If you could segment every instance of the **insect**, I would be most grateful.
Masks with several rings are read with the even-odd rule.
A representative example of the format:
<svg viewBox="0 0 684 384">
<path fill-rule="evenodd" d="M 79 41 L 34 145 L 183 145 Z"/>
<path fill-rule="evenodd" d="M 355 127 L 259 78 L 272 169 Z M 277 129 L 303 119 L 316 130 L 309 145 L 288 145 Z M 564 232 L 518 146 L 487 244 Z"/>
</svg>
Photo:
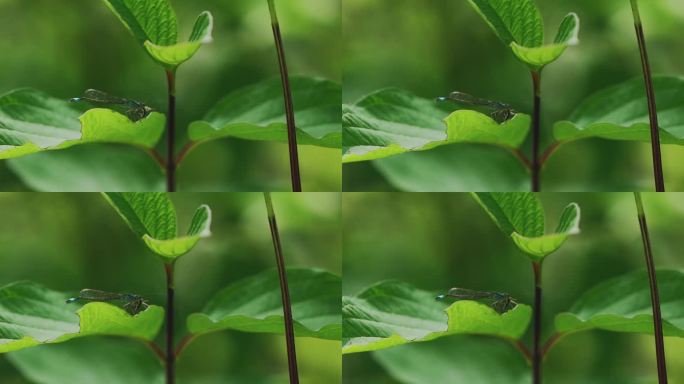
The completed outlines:
<svg viewBox="0 0 684 384">
<path fill-rule="evenodd" d="M 122 293 L 124 294 L 114 293 L 92 289 L 84 289 L 79 292 L 78 297 L 69 298 L 65 303 L 72 303 L 80 301 L 93 302 L 118 302 L 123 303 L 123 307 L 130 315 L 135 315 L 145 310 L 149 307 L 146 300 L 140 296 L 134 294 Z"/>
<path fill-rule="evenodd" d="M 70 99 L 70 102 L 79 102 L 84 101 L 97 106 L 112 107 L 117 107 L 125 110 L 124 113 L 131 121 L 136 122 L 148 116 L 153 110 L 142 102 L 113 96 L 101 91 L 93 89 L 89 89 L 84 92 L 84 96 Z"/>
<path fill-rule="evenodd" d="M 489 100 L 477 97 L 461 92 L 456 91 L 451 93 L 448 97 L 439 97 L 437 101 L 452 101 L 458 104 L 470 105 L 471 106 L 485 107 L 494 110 L 489 114 L 496 122 L 500 124 L 512 118 L 516 115 L 516 111 L 509 105 L 501 102 Z"/>
<path fill-rule="evenodd" d="M 451 288 L 447 294 L 440 295 L 436 297 L 436 300 L 441 301 L 446 301 L 447 299 L 451 299 L 455 301 L 464 300 L 477 300 L 484 301 L 500 314 L 502 314 L 516 307 L 518 303 L 509 294 L 500 292 L 478 291 L 461 288 Z"/>
</svg>

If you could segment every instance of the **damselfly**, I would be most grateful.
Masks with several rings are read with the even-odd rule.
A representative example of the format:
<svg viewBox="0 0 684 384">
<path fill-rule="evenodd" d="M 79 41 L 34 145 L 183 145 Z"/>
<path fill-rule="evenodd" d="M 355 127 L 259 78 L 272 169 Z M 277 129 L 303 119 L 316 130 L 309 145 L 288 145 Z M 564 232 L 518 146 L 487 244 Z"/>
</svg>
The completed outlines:
<svg viewBox="0 0 684 384">
<path fill-rule="evenodd" d="M 516 307 L 518 303 L 509 294 L 500 292 L 478 291 L 461 288 L 451 288 L 447 294 L 436 296 L 437 301 L 445 301 L 451 298 L 453 301 L 468 300 L 484 301 L 500 314 L 502 314 Z"/>
<path fill-rule="evenodd" d="M 489 100 L 477 97 L 461 92 L 456 91 L 451 93 L 448 97 L 439 97 L 437 101 L 452 101 L 458 104 L 488 108 L 493 110 L 489 115 L 498 123 L 502 123 L 514 117 L 517 112 L 509 105 L 501 102 Z"/>
<path fill-rule="evenodd" d="M 113 96 L 101 91 L 93 89 L 89 89 L 84 92 L 84 96 L 70 99 L 70 102 L 79 102 L 84 101 L 92 104 L 98 106 L 117 108 L 123 109 L 125 114 L 131 121 L 136 122 L 148 116 L 153 110 L 153 109 L 138 101 Z"/>
<path fill-rule="evenodd" d="M 81 301 L 92 302 L 115 302 L 122 303 L 125 310 L 131 315 L 135 315 L 143 311 L 149 307 L 146 300 L 140 296 L 134 294 L 122 293 L 114 293 L 92 289 L 84 289 L 79 292 L 79 297 L 70 298 L 65 302 L 70 303 Z"/>
</svg>

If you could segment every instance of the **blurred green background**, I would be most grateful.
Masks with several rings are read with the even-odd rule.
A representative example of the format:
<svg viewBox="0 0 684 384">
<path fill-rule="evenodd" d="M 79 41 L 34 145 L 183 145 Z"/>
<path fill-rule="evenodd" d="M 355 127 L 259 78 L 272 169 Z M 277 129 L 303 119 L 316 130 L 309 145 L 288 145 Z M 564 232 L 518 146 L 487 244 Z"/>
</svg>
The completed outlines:
<svg viewBox="0 0 684 384">
<path fill-rule="evenodd" d="M 530 263 L 501 232 L 469 194 L 345 193 L 343 197 L 343 295 L 353 295 L 375 282 L 388 279 L 404 281 L 424 290 L 445 291 L 454 286 L 508 292 L 523 303 L 533 303 L 533 275 Z M 581 234 L 571 237 L 559 251 L 546 259 L 544 264 L 543 333 L 545 338 L 552 332 L 554 315 L 567 310 L 586 291 L 601 281 L 645 267 L 643 252 L 633 195 L 629 193 L 585 194 L 540 194 L 546 213 L 547 231 L 555 228 L 560 212 L 569 202 L 577 202 L 582 209 Z M 550 383 L 624 383 L 628 380 L 643 379 L 642 383 L 657 383 L 653 336 L 595 331 L 588 331 L 563 338 L 549 354 L 544 366 L 546 381 Z M 657 268 L 684 269 L 681 228 L 684 221 L 684 194 L 644 194 L 644 201 Z M 344 355 L 343 373 L 344 383 L 394 383 L 368 353 Z M 669 337 L 666 341 L 669 379 L 673 383 L 684 383 L 684 339 Z M 523 339 L 530 346 L 531 331 Z"/>
<path fill-rule="evenodd" d="M 344 69 L 343 102 L 350 103 L 375 90 L 387 87 L 400 87 L 425 98 L 433 98 L 457 90 L 508 103 L 527 114 L 531 111 L 532 99 L 531 80 L 527 70 L 498 39 L 490 28 L 465 0 L 345 0 L 342 12 Z M 543 71 L 542 140 L 550 143 L 552 124 L 567 117 L 583 99 L 601 89 L 641 75 L 641 67 L 629 0 L 598 1 L 594 0 L 537 0 L 545 25 L 547 43 L 552 39 L 563 16 L 574 10 L 581 19 L 580 45 L 569 48 L 563 56 Z M 653 188 L 650 149 L 649 144 L 596 140 L 585 140 L 562 147 L 551 159 L 543 173 L 544 188 L 548 191 L 616 191 Z M 653 72 L 675 75 L 684 73 L 684 52 L 681 48 L 684 28 L 684 9 L 681 0 L 639 1 Z M 374 168 L 371 162 L 344 165 L 344 191 L 368 191 L 393 189 Z M 684 190 L 684 169 L 677 166 L 684 157 L 684 148 L 670 145 L 663 148 L 665 175 L 669 190 Z"/>
<path fill-rule="evenodd" d="M 101 89 L 113 94 L 141 100 L 162 111 L 166 111 L 166 79 L 163 71 L 147 55 L 102 1 L 82 0 L 59 1 L 51 0 L 0 0 L 0 50 L 3 54 L 0 64 L 0 94 L 22 87 L 35 88 L 64 99 L 80 95 L 87 88 Z M 170 0 L 178 16 L 181 39 L 187 39 L 198 14 L 205 9 L 211 11 L 215 18 L 214 42 L 202 48 L 194 58 L 180 68 L 178 75 L 178 137 L 185 138 L 185 131 L 189 123 L 200 119 L 223 96 L 241 87 L 279 76 L 278 67 L 266 0 L 256 1 Z M 203 145 L 190 155 L 179 170 L 179 189 L 189 191 L 258 190 L 290 190 L 287 144 L 230 140 L 221 140 Z M 287 52 L 290 73 L 324 77 L 341 83 L 340 42 L 340 0 L 276 1 Z M 305 191 L 335 191 L 341 188 L 340 151 L 306 146 L 301 146 L 302 175 Z M 0 164 L 0 182 L 4 191 L 24 190 L 24 186 L 7 168 L 3 160 Z"/>
<path fill-rule="evenodd" d="M 150 299 L 151 303 L 162 305 L 165 301 L 165 281 L 163 263 L 147 249 L 99 194 L 64 194 L 2 193 L 0 197 L 0 210 L 4 219 L 0 222 L 0 286 L 19 280 L 32 280 L 57 291 L 74 292 L 86 287 L 118 292 L 134 292 Z M 237 280 L 276 266 L 263 198 L 261 193 L 188 194 L 180 193 L 172 196 L 179 215 L 179 230 L 184 232 L 197 205 L 208 204 L 213 210 L 212 237 L 204 240 L 189 254 L 180 259 L 176 266 L 176 298 L 178 338 L 185 332 L 185 319 L 191 312 L 198 312 L 217 291 Z M 218 332 L 201 337 L 191 344 L 179 361 L 178 372 L 182 382 L 288 383 L 286 350 L 283 336 L 234 332 Z M 276 194 L 273 198 L 287 265 L 322 268 L 339 275 L 341 270 L 340 194 L 333 193 Z M 340 343 L 299 337 L 296 342 L 302 383 L 339 383 L 341 374 Z M 0 381 L 4 384 L 27 383 L 4 357 L 0 354 Z"/>
</svg>

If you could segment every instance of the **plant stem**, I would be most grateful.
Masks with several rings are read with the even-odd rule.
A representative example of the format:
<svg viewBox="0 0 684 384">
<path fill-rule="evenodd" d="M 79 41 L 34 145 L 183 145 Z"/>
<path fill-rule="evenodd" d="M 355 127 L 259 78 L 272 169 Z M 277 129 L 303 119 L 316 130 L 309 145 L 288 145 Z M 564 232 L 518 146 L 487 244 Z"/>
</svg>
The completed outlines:
<svg viewBox="0 0 684 384">
<path fill-rule="evenodd" d="M 643 73 L 648 103 L 649 116 L 651 132 L 652 155 L 653 161 L 655 187 L 657 192 L 665 192 L 663 171 L 660 144 L 658 119 L 655 96 L 650 66 L 645 39 L 643 28 L 640 17 L 637 0 L 630 0 L 632 9 L 637 39 L 640 52 Z"/>
<path fill-rule="evenodd" d="M 176 358 L 178 358 L 188 345 L 193 341 L 194 341 L 196 336 L 191 334 L 187 334 L 178 344 L 178 345 L 175 350 Z"/>
<path fill-rule="evenodd" d="M 646 264 L 649 278 L 654 326 L 654 332 L 659 384 L 667 384 L 667 375 L 662 324 L 659 295 L 654 261 L 652 251 L 646 218 L 640 193 L 634 192 L 635 198 L 644 251 Z"/>
<path fill-rule="evenodd" d="M 509 340 L 513 345 L 514 347 L 520 351 L 528 362 L 532 362 L 532 356 L 529 350 L 520 340 L 511 339 Z"/>
<path fill-rule="evenodd" d="M 167 192 L 176 192 L 176 183 L 175 140 L 175 123 L 176 101 L 176 87 L 175 70 L 166 69 L 168 88 L 167 135 L 167 158 L 166 165 L 167 187 Z"/>
<path fill-rule="evenodd" d="M 165 354 L 155 342 L 149 341 L 145 343 L 155 354 L 164 365 L 166 362 L 166 358 Z"/>
<path fill-rule="evenodd" d="M 289 78 L 287 64 L 279 23 L 277 17 L 274 0 L 268 0 L 269 12 L 270 12 L 272 28 L 278 57 L 285 104 L 285 109 L 288 133 L 288 140 L 290 160 L 290 165 L 292 188 L 294 192 L 302 192 L 296 132 L 296 126 L 292 93 Z"/>
<path fill-rule="evenodd" d="M 174 273 L 174 263 L 166 263 L 165 267 L 167 286 L 166 326 L 166 384 L 175 384 L 175 361 L 176 357 L 174 343 Z"/>
<path fill-rule="evenodd" d="M 544 359 L 546 355 L 550 350 L 565 334 L 557 332 L 556 332 L 547 340 L 542 349 L 542 359 Z"/>
<path fill-rule="evenodd" d="M 540 140 L 541 97 L 541 71 L 532 71 L 531 73 L 533 84 L 533 104 L 532 137 L 532 174 L 531 187 L 533 192 L 540 192 L 540 177 L 541 163 L 539 158 Z"/>
<path fill-rule="evenodd" d="M 275 253 L 278 272 L 279 275 L 285 327 L 285 332 L 287 349 L 290 384 L 299 384 L 293 321 L 290 298 L 284 259 L 275 215 L 272 204 L 270 193 L 266 192 L 264 194 L 268 215 L 268 219 Z"/>
<path fill-rule="evenodd" d="M 534 321 L 533 325 L 534 329 L 533 342 L 533 354 L 532 358 L 533 378 L 533 384 L 539 384 L 542 382 L 541 369 L 542 360 L 543 356 L 541 348 L 541 338 L 542 302 L 542 279 L 541 262 L 533 262 L 533 266 L 535 285 L 534 310 Z"/>
</svg>

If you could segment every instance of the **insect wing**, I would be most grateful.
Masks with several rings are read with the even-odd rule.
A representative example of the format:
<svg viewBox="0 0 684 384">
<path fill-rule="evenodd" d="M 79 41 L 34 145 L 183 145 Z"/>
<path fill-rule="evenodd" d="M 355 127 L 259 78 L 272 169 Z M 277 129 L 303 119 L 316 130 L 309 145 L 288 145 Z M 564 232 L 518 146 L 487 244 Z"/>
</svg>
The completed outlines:
<svg viewBox="0 0 684 384">
<path fill-rule="evenodd" d="M 472 300 L 486 298 L 490 297 L 491 294 L 488 292 L 484 292 L 478 291 L 462 288 L 453 288 L 449 290 L 448 295 L 450 297 L 461 300 Z"/>
<path fill-rule="evenodd" d="M 93 89 L 89 89 L 84 92 L 84 99 L 85 99 L 91 102 L 103 104 L 127 105 L 131 102 L 129 100 L 110 95 L 102 91 L 97 90 Z"/>
<path fill-rule="evenodd" d="M 122 300 L 123 296 L 121 294 L 92 289 L 82 289 L 79 294 L 79 299 L 83 300 L 94 301 L 111 301 Z"/>
</svg>

